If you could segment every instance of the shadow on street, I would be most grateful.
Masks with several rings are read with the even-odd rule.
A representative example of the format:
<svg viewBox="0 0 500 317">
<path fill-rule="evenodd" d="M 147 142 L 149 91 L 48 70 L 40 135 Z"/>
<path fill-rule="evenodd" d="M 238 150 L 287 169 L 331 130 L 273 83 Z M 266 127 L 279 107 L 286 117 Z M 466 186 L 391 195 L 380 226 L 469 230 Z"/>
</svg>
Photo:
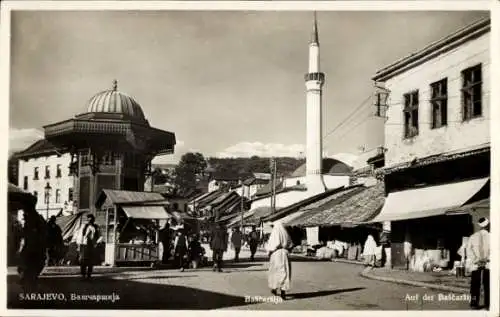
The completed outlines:
<svg viewBox="0 0 500 317">
<path fill-rule="evenodd" d="M 64 294 L 65 300 L 22 300 L 22 291 L 19 285 L 17 276 L 8 276 L 8 295 L 7 308 L 12 309 L 161 309 L 174 309 L 178 310 L 189 309 L 196 309 L 205 310 L 247 305 L 243 297 L 224 294 L 182 286 L 147 283 L 128 280 L 117 280 L 102 276 L 97 276 L 90 280 L 82 280 L 80 276 L 54 277 L 41 277 L 36 292 L 40 294 L 49 293 L 57 293 Z M 74 295 L 112 295 L 113 293 L 120 297 L 114 303 L 110 301 L 76 300 Z"/>
<path fill-rule="evenodd" d="M 318 297 L 331 295 L 348 292 L 351 292 L 366 289 L 363 287 L 356 287 L 358 288 L 353 288 L 339 289 L 323 291 L 310 292 L 298 293 L 292 293 L 288 295 L 287 296 L 291 299 L 302 299 Z"/>
</svg>

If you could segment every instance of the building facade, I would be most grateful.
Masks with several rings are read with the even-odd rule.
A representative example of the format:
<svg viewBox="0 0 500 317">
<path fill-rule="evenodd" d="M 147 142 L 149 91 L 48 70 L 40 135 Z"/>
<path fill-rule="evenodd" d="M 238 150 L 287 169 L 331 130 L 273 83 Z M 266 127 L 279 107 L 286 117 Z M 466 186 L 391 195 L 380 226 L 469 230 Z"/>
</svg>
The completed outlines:
<svg viewBox="0 0 500 317">
<path fill-rule="evenodd" d="M 466 206 L 481 200 L 489 200 L 490 150 L 490 19 L 482 19 L 377 72 L 373 79 L 378 90 L 379 114 L 386 118 L 385 127 L 384 166 L 381 170 L 385 182 L 386 199 L 383 209 L 373 222 L 383 222 L 384 229 L 390 231 L 391 241 L 391 252 L 388 256 L 393 267 L 405 267 L 412 270 L 421 271 L 428 267 L 451 268 L 456 260 L 463 261 L 456 253 L 466 237 L 473 232 L 475 219 L 481 214 L 489 214 L 489 208 L 480 213 L 467 211 Z M 454 227 L 453 234 L 447 234 L 446 227 Z M 466 212 L 455 213 L 458 209 Z"/>
<path fill-rule="evenodd" d="M 390 91 L 387 105 L 385 131 L 385 163 L 388 167 L 420 158 L 471 148 L 489 143 L 490 137 L 489 129 L 490 97 L 490 54 L 489 45 L 490 39 L 489 24 L 484 21 L 454 34 L 440 42 L 432 45 L 419 52 L 420 58 L 416 57 L 412 60 L 403 61 L 379 72 L 375 80 L 384 82 L 384 87 Z"/>
<path fill-rule="evenodd" d="M 18 161 L 18 183 L 20 187 L 34 195 L 37 199 L 36 210 L 43 216 L 47 218 L 53 215 L 57 215 L 62 212 L 67 213 L 73 212 L 74 208 L 74 189 L 75 177 L 70 172 L 69 167 L 71 159 L 69 153 L 61 153 L 53 146 L 45 140 L 39 140 L 24 150 L 15 154 Z"/>
</svg>

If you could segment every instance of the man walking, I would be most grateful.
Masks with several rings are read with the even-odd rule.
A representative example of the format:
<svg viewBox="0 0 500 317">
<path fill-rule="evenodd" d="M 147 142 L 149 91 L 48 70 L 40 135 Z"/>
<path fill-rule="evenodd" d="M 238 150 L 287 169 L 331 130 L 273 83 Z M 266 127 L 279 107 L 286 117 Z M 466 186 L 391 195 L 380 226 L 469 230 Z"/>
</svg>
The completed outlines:
<svg viewBox="0 0 500 317">
<path fill-rule="evenodd" d="M 171 250 L 171 231 L 168 221 L 160 232 L 160 241 L 162 245 L 163 252 L 162 253 L 162 264 L 166 264 L 170 256 Z"/>
<path fill-rule="evenodd" d="M 81 274 L 83 278 L 91 278 L 93 267 L 96 261 L 97 257 L 97 245 L 101 239 L 97 226 L 95 224 L 95 219 L 94 215 L 90 214 L 87 217 L 87 223 L 83 227 L 79 235 L 78 240 L 79 249 L 80 257 L 80 264 Z"/>
<path fill-rule="evenodd" d="M 180 271 L 183 272 L 185 268 L 185 257 L 187 254 L 188 248 L 188 244 L 186 236 L 183 231 L 183 229 L 178 229 L 174 244 L 175 261 Z"/>
<path fill-rule="evenodd" d="M 252 230 L 249 235 L 248 240 L 249 245 L 251 254 L 251 261 L 254 261 L 255 254 L 260 241 L 258 232 L 256 231 L 256 227 L 254 226 L 252 226 Z"/>
<path fill-rule="evenodd" d="M 484 307 L 489 310 L 490 282 L 489 265 L 490 259 L 489 232 L 490 228 L 490 224 L 487 218 L 480 218 L 478 222 L 480 229 L 470 237 L 468 244 L 468 251 L 467 253 L 472 263 L 473 263 L 471 275 L 471 284 L 470 288 L 471 302 L 470 304 L 472 309 L 480 309 L 480 303 L 481 285 L 483 285 L 484 291 Z"/>
<path fill-rule="evenodd" d="M 239 254 L 241 250 L 242 239 L 242 235 L 239 229 L 240 228 L 235 228 L 231 236 L 231 242 L 233 247 L 235 251 L 235 257 L 234 261 L 237 262 L 239 261 Z"/>
<path fill-rule="evenodd" d="M 223 254 L 227 249 L 228 240 L 226 230 L 218 223 L 217 223 L 212 233 L 211 237 L 210 246 L 212 250 L 213 254 L 213 263 L 214 261 L 213 271 L 222 272 Z"/>
<path fill-rule="evenodd" d="M 57 225 L 55 216 L 51 216 L 48 222 L 47 236 L 48 240 L 47 242 L 48 254 L 48 265 L 57 265 L 59 261 L 63 244 L 62 229 Z"/>
</svg>

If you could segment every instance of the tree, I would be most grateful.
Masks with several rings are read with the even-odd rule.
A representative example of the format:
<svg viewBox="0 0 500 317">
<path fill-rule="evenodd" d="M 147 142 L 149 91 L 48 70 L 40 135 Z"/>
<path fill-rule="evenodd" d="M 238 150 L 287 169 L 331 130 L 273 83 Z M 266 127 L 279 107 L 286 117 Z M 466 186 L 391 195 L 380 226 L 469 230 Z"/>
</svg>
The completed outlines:
<svg viewBox="0 0 500 317">
<path fill-rule="evenodd" d="M 179 163 L 175 169 L 175 184 L 178 189 L 196 189 L 198 181 L 198 176 L 202 174 L 205 170 L 207 166 L 204 156 L 200 153 L 192 153 L 190 152 L 183 155 Z"/>
</svg>

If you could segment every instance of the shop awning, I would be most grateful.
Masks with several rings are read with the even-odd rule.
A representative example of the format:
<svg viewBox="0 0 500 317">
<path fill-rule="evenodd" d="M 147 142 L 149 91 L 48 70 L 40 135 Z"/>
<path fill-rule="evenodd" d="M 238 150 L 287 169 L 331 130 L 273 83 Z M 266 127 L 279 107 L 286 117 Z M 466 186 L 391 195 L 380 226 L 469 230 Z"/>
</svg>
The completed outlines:
<svg viewBox="0 0 500 317">
<path fill-rule="evenodd" d="M 125 213 L 129 218 L 140 219 L 168 219 L 173 216 L 169 215 L 163 206 L 122 206 L 122 208 Z"/>
<path fill-rule="evenodd" d="M 390 193 L 386 199 L 380 214 L 370 221 L 370 223 L 388 221 L 393 221 L 422 218 L 433 216 L 444 215 L 447 211 L 460 208 L 485 186 L 490 178 L 483 178 L 474 180 L 420 188 Z"/>
<path fill-rule="evenodd" d="M 490 199 L 488 198 L 486 199 L 485 199 L 474 202 L 464 205 L 461 207 L 457 209 L 451 209 L 446 212 L 447 215 L 467 214 L 481 210 L 489 210 L 490 208 Z"/>
</svg>

